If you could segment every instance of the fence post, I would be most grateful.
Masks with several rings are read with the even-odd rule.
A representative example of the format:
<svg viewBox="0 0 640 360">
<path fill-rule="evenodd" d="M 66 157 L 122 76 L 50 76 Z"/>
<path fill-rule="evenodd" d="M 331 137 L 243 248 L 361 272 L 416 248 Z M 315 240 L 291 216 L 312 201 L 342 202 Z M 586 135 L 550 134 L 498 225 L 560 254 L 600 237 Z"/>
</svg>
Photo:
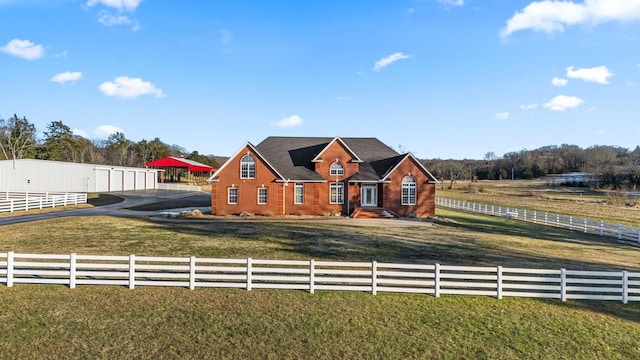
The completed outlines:
<svg viewBox="0 0 640 360">
<path fill-rule="evenodd" d="M 372 267 L 372 293 L 373 295 L 377 295 L 377 262 L 373 260 L 371 265 Z"/>
<path fill-rule="evenodd" d="M 566 302 L 566 270 L 567 269 L 563 268 L 561 270 L 561 300 L 562 302 Z"/>
<path fill-rule="evenodd" d="M 189 287 L 190 291 L 195 289 L 196 281 L 195 277 L 196 271 L 196 259 L 195 255 L 190 257 L 189 270 Z"/>
<path fill-rule="evenodd" d="M 252 279 L 252 259 L 250 256 L 248 259 L 247 257 L 246 270 L 247 268 L 246 281 L 246 289 L 247 291 L 251 291 Z"/>
<path fill-rule="evenodd" d="M 523 211 L 523 220 L 526 221 L 527 219 L 527 211 L 525 208 Z"/>
<path fill-rule="evenodd" d="M 627 270 L 623 270 L 622 275 L 622 300 L 623 304 L 627 304 L 628 302 L 628 272 Z"/>
<path fill-rule="evenodd" d="M 618 239 L 620 240 L 622 236 L 622 226 L 620 225 L 618 225 Z"/>
<path fill-rule="evenodd" d="M 136 255 L 133 254 L 129 255 L 129 289 L 134 289 L 135 287 L 135 256 Z"/>
<path fill-rule="evenodd" d="M 556 226 L 559 227 L 560 225 L 559 214 L 556 214 Z"/>
<path fill-rule="evenodd" d="M 533 216 L 533 222 L 536 223 L 537 221 L 537 213 L 538 212 L 534 211 Z"/>
<path fill-rule="evenodd" d="M 310 294 L 314 294 L 315 270 L 315 260 L 313 259 L 310 260 L 309 269 L 309 288 Z"/>
<path fill-rule="evenodd" d="M 7 287 L 12 287 L 13 285 L 14 262 L 14 253 L 15 252 L 11 251 L 7 253 L 7 284 L 6 282 Z"/>
<path fill-rule="evenodd" d="M 10 212 L 14 212 L 14 201 L 12 198 L 10 201 Z"/>
<path fill-rule="evenodd" d="M 76 263 L 77 257 L 76 253 L 71 253 L 70 255 L 69 278 L 69 288 L 71 289 L 75 289 L 76 285 L 76 269 L 77 271 Z"/>
<path fill-rule="evenodd" d="M 587 224 L 588 222 L 586 218 L 584 220 L 584 233 L 587 233 Z"/>
<path fill-rule="evenodd" d="M 502 266 L 498 266 L 497 269 L 497 297 L 498 299 L 502 299 Z"/>
<path fill-rule="evenodd" d="M 547 225 L 548 223 L 548 214 L 549 213 L 545 212 L 544 219 L 544 224 Z"/>
<path fill-rule="evenodd" d="M 569 229 L 572 230 L 573 230 L 573 220 L 571 215 L 569 218 Z"/>
<path fill-rule="evenodd" d="M 39 209 L 42 209 L 43 207 L 43 199 L 41 196 L 39 199 Z"/>
<path fill-rule="evenodd" d="M 600 236 L 603 236 L 603 228 L 604 224 L 603 226 L 603 221 L 600 221 L 600 225 L 599 230 Z"/>
<path fill-rule="evenodd" d="M 440 264 L 436 262 L 434 272 L 434 294 L 436 298 L 441 296 L 440 295 Z"/>
</svg>

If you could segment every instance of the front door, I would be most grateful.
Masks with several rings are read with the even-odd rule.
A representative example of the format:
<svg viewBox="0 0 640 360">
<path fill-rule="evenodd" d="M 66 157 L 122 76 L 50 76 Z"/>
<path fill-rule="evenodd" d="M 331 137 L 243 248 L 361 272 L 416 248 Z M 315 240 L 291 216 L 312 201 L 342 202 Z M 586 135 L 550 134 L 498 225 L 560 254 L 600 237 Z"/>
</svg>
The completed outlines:
<svg viewBox="0 0 640 360">
<path fill-rule="evenodd" d="M 362 184 L 361 189 L 361 207 L 377 207 L 377 184 Z"/>
</svg>

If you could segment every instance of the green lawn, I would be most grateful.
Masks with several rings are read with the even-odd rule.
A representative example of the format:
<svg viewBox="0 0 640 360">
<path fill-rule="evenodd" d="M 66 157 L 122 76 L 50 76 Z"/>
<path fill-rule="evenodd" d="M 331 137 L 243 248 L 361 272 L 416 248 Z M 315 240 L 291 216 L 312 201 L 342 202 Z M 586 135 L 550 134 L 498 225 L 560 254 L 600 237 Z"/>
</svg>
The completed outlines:
<svg viewBox="0 0 640 360">
<path fill-rule="evenodd" d="M 218 359 L 291 358 L 365 359 L 452 358 L 556 359 L 560 358 L 617 359 L 640 358 L 640 303 L 624 305 L 617 302 L 569 301 L 480 297 L 379 294 L 319 291 L 312 295 L 304 291 L 207 289 L 160 288 L 80 286 L 74 290 L 60 285 L 17 285 L 9 288 L 0 285 L 0 358 L 214 358 Z M 274 259 L 329 259 L 472 265 L 492 265 L 584 269 L 640 269 L 639 248 L 594 236 L 500 218 L 486 217 L 450 211 L 438 211 L 442 221 L 430 226 L 400 227 L 352 227 L 348 220 L 312 221 L 213 220 L 158 223 L 144 220 L 106 217 L 65 218 L 32 223 L 3 226 L 0 251 L 91 254 L 229 257 L 246 257 Z"/>
</svg>

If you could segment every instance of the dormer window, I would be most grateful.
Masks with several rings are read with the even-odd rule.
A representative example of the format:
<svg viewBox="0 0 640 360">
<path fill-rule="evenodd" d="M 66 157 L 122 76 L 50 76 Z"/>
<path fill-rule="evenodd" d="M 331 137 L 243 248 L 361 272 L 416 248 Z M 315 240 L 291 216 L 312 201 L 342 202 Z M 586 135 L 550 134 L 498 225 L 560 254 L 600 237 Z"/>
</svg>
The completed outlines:
<svg viewBox="0 0 640 360">
<path fill-rule="evenodd" d="M 253 157 L 249 155 L 245 155 L 241 160 L 241 176 L 239 176 L 243 179 L 254 179 L 255 177 L 255 161 Z"/>
<path fill-rule="evenodd" d="M 333 176 L 343 176 L 344 174 L 344 169 L 342 165 L 338 162 L 335 162 L 331 164 L 330 169 L 330 175 Z"/>
</svg>

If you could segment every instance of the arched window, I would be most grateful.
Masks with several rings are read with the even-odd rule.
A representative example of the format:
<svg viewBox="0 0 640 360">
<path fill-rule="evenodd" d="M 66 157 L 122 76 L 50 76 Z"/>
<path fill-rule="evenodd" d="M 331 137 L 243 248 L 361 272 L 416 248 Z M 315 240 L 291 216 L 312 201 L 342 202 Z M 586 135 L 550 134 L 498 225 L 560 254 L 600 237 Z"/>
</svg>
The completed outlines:
<svg viewBox="0 0 640 360">
<path fill-rule="evenodd" d="M 405 176 L 402 180 L 402 200 L 401 198 L 402 205 L 416 205 L 416 179 L 411 176 Z"/>
<path fill-rule="evenodd" d="M 255 178 L 255 161 L 253 157 L 249 155 L 245 155 L 241 160 L 241 178 L 244 179 L 251 179 Z"/>
<path fill-rule="evenodd" d="M 332 163 L 330 167 L 330 175 L 333 176 L 340 176 L 344 175 L 344 169 L 342 165 L 339 162 L 335 161 L 337 162 Z"/>
</svg>

